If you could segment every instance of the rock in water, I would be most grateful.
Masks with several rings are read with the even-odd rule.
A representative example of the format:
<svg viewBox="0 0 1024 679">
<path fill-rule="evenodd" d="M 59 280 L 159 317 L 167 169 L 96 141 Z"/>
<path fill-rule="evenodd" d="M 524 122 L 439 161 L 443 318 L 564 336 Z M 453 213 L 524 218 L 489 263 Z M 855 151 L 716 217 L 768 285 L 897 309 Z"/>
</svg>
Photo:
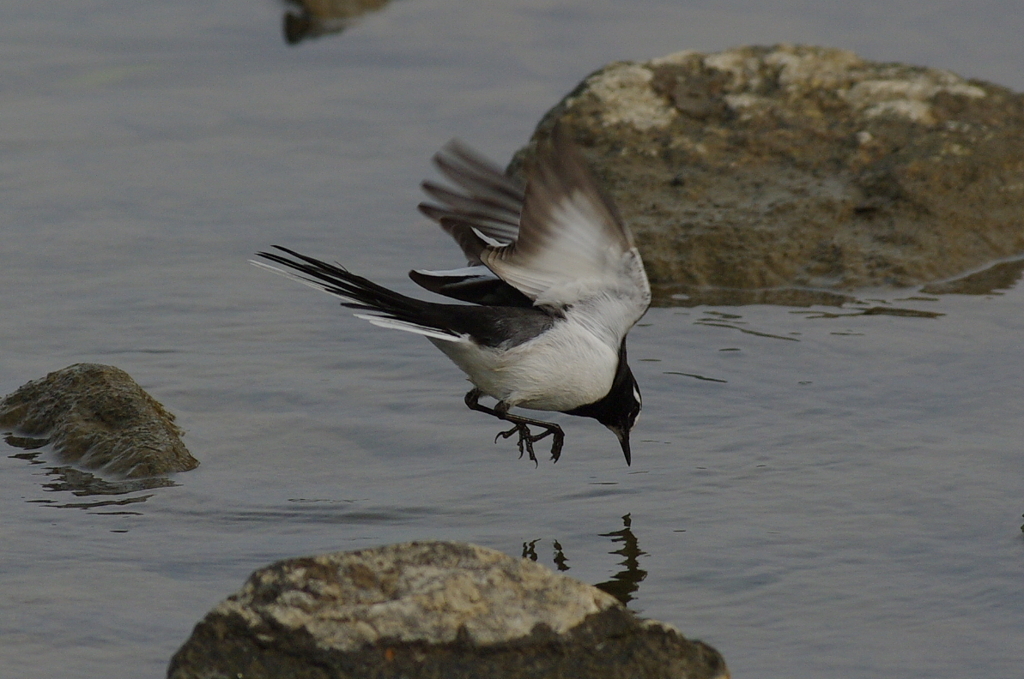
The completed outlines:
<svg viewBox="0 0 1024 679">
<path fill-rule="evenodd" d="M 516 155 L 509 172 L 521 175 L 536 142 L 560 122 L 580 143 L 637 238 L 652 284 L 694 290 L 706 288 L 759 289 L 797 286 L 843 290 L 866 286 L 908 286 L 947 278 L 1024 252 L 1024 95 L 938 69 L 865 61 L 849 51 L 807 46 L 780 45 L 773 47 L 745 47 L 712 54 L 686 51 L 642 63 L 616 62 L 592 74 L 543 118 L 530 145 Z"/>
<path fill-rule="evenodd" d="M 73 365 L 26 384 L 0 401 L 0 427 L 11 428 L 22 436 L 41 437 L 55 449 L 64 460 L 88 469 L 105 471 L 131 478 L 144 478 L 194 469 L 199 463 L 186 449 L 180 438 L 182 432 L 174 423 L 174 417 L 149 395 L 124 371 L 112 366 L 82 363 Z"/>
<path fill-rule="evenodd" d="M 447 542 L 416 542 L 281 561 L 254 573 L 240 591 L 212 609 L 169 663 L 168 679 L 189 679 L 243 676 L 247 679 L 335 677 L 437 679 L 584 677 L 589 679 L 702 678 L 729 677 L 722 655 L 701 641 L 690 641 L 669 626 L 637 619 L 611 596 L 595 588 L 552 572 L 539 564 L 471 544 Z"/>
</svg>

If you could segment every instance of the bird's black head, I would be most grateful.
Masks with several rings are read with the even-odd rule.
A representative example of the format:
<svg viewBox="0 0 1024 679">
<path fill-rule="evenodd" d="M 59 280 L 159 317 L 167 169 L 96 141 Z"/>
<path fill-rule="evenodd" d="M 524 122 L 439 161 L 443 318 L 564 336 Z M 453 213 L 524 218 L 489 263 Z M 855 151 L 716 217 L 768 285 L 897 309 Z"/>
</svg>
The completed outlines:
<svg viewBox="0 0 1024 679">
<path fill-rule="evenodd" d="M 627 366 L 625 371 L 628 377 L 622 383 L 613 387 L 606 399 L 611 399 L 614 406 L 597 419 L 616 435 L 620 443 L 627 465 L 631 465 L 631 455 L 629 435 L 642 409 L 642 398 L 635 379 Z"/>
<path fill-rule="evenodd" d="M 568 411 L 568 414 L 594 418 L 613 432 L 619 440 L 627 465 L 631 465 L 631 455 L 629 435 L 642 409 L 642 399 L 638 385 L 626 361 L 625 341 L 620 348 L 619 364 L 613 384 L 608 394 L 599 401 Z"/>
</svg>

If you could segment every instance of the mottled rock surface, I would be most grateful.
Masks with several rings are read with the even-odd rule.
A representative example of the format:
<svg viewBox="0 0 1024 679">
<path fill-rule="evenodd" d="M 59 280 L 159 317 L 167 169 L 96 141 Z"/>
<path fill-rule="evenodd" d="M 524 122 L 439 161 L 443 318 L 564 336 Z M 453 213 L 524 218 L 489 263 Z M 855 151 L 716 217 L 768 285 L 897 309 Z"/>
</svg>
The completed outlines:
<svg viewBox="0 0 1024 679">
<path fill-rule="evenodd" d="M 8 443 L 31 448 L 50 443 L 64 460 L 88 469 L 110 472 L 129 478 L 141 478 L 194 469 L 199 463 L 189 453 L 180 439 L 181 431 L 174 423 L 174 417 L 140 387 L 127 373 L 115 367 L 96 364 L 75 364 L 24 385 L 0 401 L 0 427 L 11 430 L 19 436 L 8 436 Z"/>
<path fill-rule="evenodd" d="M 170 679 L 342 677 L 418 678 L 521 677 L 711 678 L 729 676 L 720 653 L 703 643 L 688 640 L 671 627 L 637 619 L 608 594 L 524 559 L 465 543 L 423 542 L 286 560 L 255 572 L 241 590 L 214 608 L 196 627 L 192 635 L 173 658 L 167 674 Z"/>
<path fill-rule="evenodd" d="M 747 47 L 711 54 L 686 51 L 643 63 L 612 63 L 588 77 L 541 121 L 530 144 L 519 153 L 508 170 L 520 176 L 536 142 L 560 121 L 578 141 L 635 234 L 655 290 L 758 289 L 801 287 L 845 290 L 866 286 L 908 286 L 947 278 L 1024 251 L 1024 96 L 993 84 L 962 78 L 948 71 L 898 64 L 869 62 L 848 51 L 806 46 L 781 45 L 773 47 Z"/>
</svg>

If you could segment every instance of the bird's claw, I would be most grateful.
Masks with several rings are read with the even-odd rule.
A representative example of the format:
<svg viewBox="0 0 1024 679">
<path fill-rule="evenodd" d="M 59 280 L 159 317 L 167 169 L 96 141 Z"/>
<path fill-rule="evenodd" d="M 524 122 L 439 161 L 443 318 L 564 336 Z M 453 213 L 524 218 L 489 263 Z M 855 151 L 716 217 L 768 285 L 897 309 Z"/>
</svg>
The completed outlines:
<svg viewBox="0 0 1024 679">
<path fill-rule="evenodd" d="M 549 436 L 553 436 L 551 452 L 552 462 L 558 462 L 563 444 L 564 436 L 561 431 L 549 427 L 542 433 L 533 435 L 525 423 L 516 423 L 511 429 L 497 433 L 495 440 L 495 444 L 499 438 L 509 439 L 514 434 L 519 433 L 518 446 L 521 460 L 524 453 L 528 454 L 529 459 L 537 465 L 538 461 L 532 444 Z"/>
<path fill-rule="evenodd" d="M 521 460 L 524 453 L 528 453 L 530 461 L 534 461 L 536 467 L 538 463 L 533 447 L 533 443 L 543 437 L 543 435 L 536 436 L 532 435 L 527 425 L 520 423 L 516 423 L 511 429 L 504 431 L 498 433 L 495 438 L 495 443 L 500 438 L 508 439 L 513 435 L 519 433 L 518 446 Z"/>
<path fill-rule="evenodd" d="M 553 464 L 559 460 L 564 440 L 564 434 L 559 430 L 552 430 L 553 438 L 551 450 L 551 457 Z"/>
</svg>

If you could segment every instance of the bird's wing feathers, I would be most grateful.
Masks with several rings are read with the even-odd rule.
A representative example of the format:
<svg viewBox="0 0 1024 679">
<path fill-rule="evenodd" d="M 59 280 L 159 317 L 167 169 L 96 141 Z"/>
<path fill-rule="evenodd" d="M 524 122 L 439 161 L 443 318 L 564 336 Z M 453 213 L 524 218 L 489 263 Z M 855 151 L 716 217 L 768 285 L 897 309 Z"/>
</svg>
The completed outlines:
<svg viewBox="0 0 1024 679">
<path fill-rule="evenodd" d="M 472 196 L 488 200 L 510 216 L 517 217 L 523 202 L 523 187 L 505 174 L 499 166 L 472 150 L 469 146 L 454 138 L 434 156 L 434 162 L 442 173 L 450 180 L 465 189 Z"/>
<path fill-rule="evenodd" d="M 540 307 L 558 315 L 571 308 L 574 315 L 615 349 L 649 305 L 651 293 L 639 252 L 611 200 L 603 193 L 581 155 L 557 126 L 549 140 L 539 143 L 535 163 L 525 191 L 499 168 L 456 139 L 448 143 L 434 157 L 435 165 L 462 193 L 427 181 L 422 188 L 439 204 L 422 203 L 419 210 L 439 223 L 463 250 L 472 267 L 449 271 L 414 271 L 409 274 L 420 286 L 440 294 L 479 305 L 509 307 Z M 375 323 L 435 336 L 446 331 L 423 326 L 395 311 L 394 300 L 388 298 L 388 320 L 379 320 L 380 308 L 372 308 L 386 293 L 344 270 L 285 250 L 302 262 L 287 261 L 274 254 L 264 256 L 303 275 L 283 272 L 311 286 L 351 300 L 347 305 L 378 317 Z M 373 299 L 369 307 L 364 305 L 369 293 Z"/>
<path fill-rule="evenodd" d="M 596 323 L 610 323 L 612 336 L 621 337 L 645 311 L 650 301 L 650 290 L 640 256 L 612 201 L 602 192 L 582 156 L 558 126 L 548 141 L 539 143 L 534 170 L 524 191 L 492 164 L 455 139 L 435 155 L 434 162 L 445 177 L 462 190 L 463 194 L 430 182 L 423 182 L 424 191 L 441 205 L 422 203 L 419 210 L 439 223 L 459 245 L 472 265 L 485 265 L 512 289 L 537 306 L 560 311 L 570 306 L 592 307 Z M 455 294 L 460 288 L 424 272 L 414 272 L 412 278 L 427 289 L 468 301 L 477 301 Z M 610 300 L 607 320 L 603 316 L 601 300 Z"/>
<path fill-rule="evenodd" d="M 411 279 L 426 290 L 458 300 L 480 305 L 512 307 L 533 307 L 533 301 L 502 280 L 483 264 L 459 269 L 435 271 L 422 269 L 409 271 L 409 275 Z"/>
<path fill-rule="evenodd" d="M 550 141 L 539 144 L 534 171 L 527 186 L 517 241 L 509 246 L 484 246 L 479 254 L 481 262 L 540 306 L 562 309 L 573 307 L 587 318 L 615 346 L 646 310 L 650 302 L 650 288 L 638 250 L 612 202 L 602 191 L 579 152 L 556 128 Z"/>
<path fill-rule="evenodd" d="M 618 259 L 634 245 L 610 201 L 605 198 L 580 155 L 563 136 L 557 135 L 552 140 L 538 145 L 535 165 L 526 190 L 518 237 L 513 245 L 505 247 L 486 246 L 480 255 L 482 262 L 502 278 L 541 304 L 568 305 L 578 300 L 580 283 L 590 289 L 604 287 L 603 280 L 619 268 Z"/>
<path fill-rule="evenodd" d="M 422 213 L 440 224 L 445 231 L 450 234 L 463 251 L 470 264 L 480 264 L 478 253 L 488 245 L 510 244 L 518 238 L 520 215 L 523 203 L 523 188 L 494 165 L 458 140 L 451 140 L 434 157 L 434 163 L 446 178 L 462 189 L 464 193 L 458 193 L 433 182 L 425 181 L 422 185 L 424 191 L 441 205 L 422 203 L 418 206 Z"/>
</svg>

